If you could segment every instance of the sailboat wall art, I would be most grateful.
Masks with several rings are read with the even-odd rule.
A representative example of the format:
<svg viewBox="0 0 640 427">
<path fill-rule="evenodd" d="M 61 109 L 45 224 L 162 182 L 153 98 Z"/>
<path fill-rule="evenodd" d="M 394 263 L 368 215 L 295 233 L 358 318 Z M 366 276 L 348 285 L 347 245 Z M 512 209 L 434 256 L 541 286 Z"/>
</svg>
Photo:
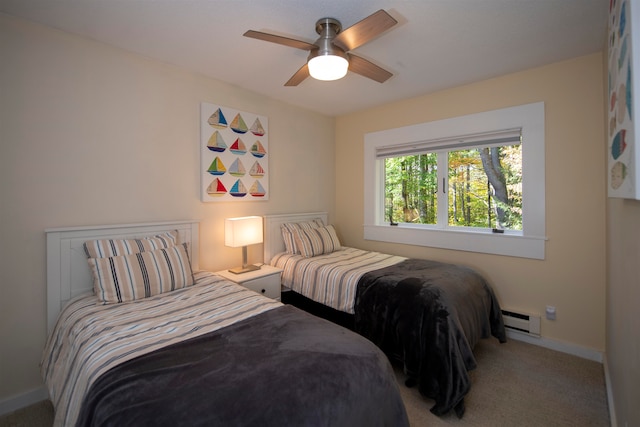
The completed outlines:
<svg viewBox="0 0 640 427">
<path fill-rule="evenodd" d="M 640 0 L 609 0 L 608 48 L 608 146 L 607 153 L 608 197 L 640 199 L 640 174 L 637 169 L 640 164 L 640 128 L 638 124 L 640 117 L 639 105 L 636 101 L 640 95 L 640 82 L 638 78 L 640 71 L 640 29 L 632 26 L 640 22 Z"/>
<path fill-rule="evenodd" d="M 233 108 L 202 102 L 201 107 L 200 127 L 201 131 L 200 151 L 201 155 L 201 201 L 206 202 L 243 201 L 263 201 L 269 198 L 269 169 L 268 118 L 254 113 L 240 111 Z"/>
</svg>

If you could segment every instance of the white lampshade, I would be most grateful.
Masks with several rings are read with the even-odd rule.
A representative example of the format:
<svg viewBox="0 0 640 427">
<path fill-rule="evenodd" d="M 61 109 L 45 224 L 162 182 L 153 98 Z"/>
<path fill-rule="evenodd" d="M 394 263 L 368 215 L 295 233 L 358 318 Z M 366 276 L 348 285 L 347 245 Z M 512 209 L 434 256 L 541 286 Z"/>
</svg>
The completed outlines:
<svg viewBox="0 0 640 427">
<path fill-rule="evenodd" d="M 317 80 L 330 81 L 342 78 L 347 74 L 349 63 L 346 58 L 341 56 L 328 54 L 329 55 L 319 55 L 312 58 L 308 61 L 308 67 L 310 75 Z"/>
<path fill-rule="evenodd" d="M 263 241 L 263 219 L 259 216 L 247 216 L 249 217 L 229 218 L 225 219 L 225 245 L 229 247 L 240 247 L 264 242 Z"/>
</svg>

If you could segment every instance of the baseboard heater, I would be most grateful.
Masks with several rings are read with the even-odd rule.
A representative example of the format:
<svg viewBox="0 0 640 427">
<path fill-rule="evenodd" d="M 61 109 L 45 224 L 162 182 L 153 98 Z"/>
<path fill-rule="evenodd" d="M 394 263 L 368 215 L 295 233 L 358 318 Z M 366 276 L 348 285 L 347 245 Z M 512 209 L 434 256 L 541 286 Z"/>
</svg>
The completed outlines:
<svg viewBox="0 0 640 427">
<path fill-rule="evenodd" d="M 540 337 L 540 316 L 531 314 L 518 312 L 507 310 L 502 310 L 504 324 L 507 331 L 513 331 L 526 334 L 537 337 Z"/>
</svg>

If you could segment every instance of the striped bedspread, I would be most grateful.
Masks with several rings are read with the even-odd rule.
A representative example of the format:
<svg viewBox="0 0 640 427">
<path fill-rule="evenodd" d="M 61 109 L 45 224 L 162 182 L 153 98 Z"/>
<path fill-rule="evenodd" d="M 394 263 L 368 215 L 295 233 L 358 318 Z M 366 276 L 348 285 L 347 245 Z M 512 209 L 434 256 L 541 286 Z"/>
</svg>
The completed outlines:
<svg viewBox="0 0 640 427">
<path fill-rule="evenodd" d="M 283 285 L 306 297 L 322 304 L 343 312 L 354 314 L 354 305 L 357 285 L 361 276 L 370 271 L 390 266 L 406 260 L 406 258 L 377 252 L 371 252 L 353 248 L 343 247 L 342 249 L 328 254 L 309 258 L 305 258 L 301 255 L 294 255 L 282 253 L 273 257 L 270 264 L 283 269 L 282 280 Z"/>
<path fill-rule="evenodd" d="M 55 426 L 65 426 L 74 425 L 85 394 L 91 385 L 99 376 L 118 364 L 166 346 L 214 331 L 282 305 L 278 302 L 265 297 L 211 273 L 201 272 L 194 274 L 196 282 L 193 286 L 148 298 L 126 303 L 102 305 L 94 295 L 82 296 L 71 301 L 61 312 L 57 324 L 46 345 L 41 363 L 41 372 L 55 409 Z"/>
</svg>

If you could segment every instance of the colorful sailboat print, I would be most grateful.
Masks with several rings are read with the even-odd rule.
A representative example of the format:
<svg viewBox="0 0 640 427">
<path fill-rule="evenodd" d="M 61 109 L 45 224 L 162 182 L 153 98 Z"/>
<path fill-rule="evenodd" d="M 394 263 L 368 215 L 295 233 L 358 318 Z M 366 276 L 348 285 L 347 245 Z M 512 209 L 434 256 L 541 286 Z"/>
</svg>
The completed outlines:
<svg viewBox="0 0 640 427">
<path fill-rule="evenodd" d="M 217 156 L 212 162 L 210 166 L 207 171 L 208 172 L 213 175 L 222 175 L 226 172 L 226 168 L 223 163 L 221 159 Z"/>
<path fill-rule="evenodd" d="M 632 72 L 630 63 L 629 62 L 628 67 L 626 85 L 625 99 L 626 103 L 627 111 L 629 115 L 629 117 L 632 117 L 632 82 L 631 80 Z"/>
<path fill-rule="evenodd" d="M 618 88 L 617 101 L 617 110 L 616 115 L 618 119 L 619 124 L 623 123 L 626 117 L 626 113 L 627 109 L 626 100 L 627 86 L 623 81 Z"/>
<path fill-rule="evenodd" d="M 619 161 L 612 166 L 611 171 L 611 185 L 612 189 L 617 190 L 623 183 L 627 175 L 627 170 L 626 165 Z"/>
<path fill-rule="evenodd" d="M 216 130 L 211 136 L 208 141 L 207 148 L 212 151 L 219 152 L 224 152 L 227 147 L 221 134 Z"/>
<path fill-rule="evenodd" d="M 621 6 L 620 12 L 619 23 L 619 36 L 622 37 L 625 32 L 626 24 L 626 2 L 623 2 Z"/>
<path fill-rule="evenodd" d="M 243 141 L 239 138 L 238 137 L 230 147 L 230 151 L 235 154 L 238 155 L 244 155 L 246 152 L 246 146 Z"/>
<path fill-rule="evenodd" d="M 626 129 L 622 129 L 617 133 L 613 139 L 611 149 L 611 153 L 614 160 L 617 160 L 622 154 L 625 150 L 627 146 L 626 139 Z"/>
<path fill-rule="evenodd" d="M 207 193 L 211 196 L 218 197 L 222 196 L 227 193 L 227 190 L 222 182 L 217 178 L 215 178 L 209 185 L 207 188 Z"/>
<path fill-rule="evenodd" d="M 220 108 L 218 108 L 209 118 L 208 120 L 208 124 L 215 128 L 219 129 L 223 129 L 227 127 L 228 125 L 225 117 Z"/>
<path fill-rule="evenodd" d="M 261 177 L 265 175 L 265 171 L 258 161 L 255 161 L 249 172 L 249 175 L 253 177 Z"/>
<path fill-rule="evenodd" d="M 252 146 L 250 151 L 252 155 L 253 155 L 258 158 L 262 158 L 266 153 L 266 152 L 260 141 L 256 141 Z"/>
<path fill-rule="evenodd" d="M 256 180 L 252 185 L 249 190 L 250 195 L 254 197 L 264 197 L 266 193 L 265 190 L 258 180 Z"/>
<path fill-rule="evenodd" d="M 610 98 L 610 111 L 613 111 L 615 108 L 617 100 L 616 95 L 617 95 L 615 91 L 613 91 Z"/>
<path fill-rule="evenodd" d="M 254 135 L 258 136 L 262 136 L 266 133 L 258 117 L 256 119 L 250 129 L 250 130 Z"/>
<path fill-rule="evenodd" d="M 230 126 L 233 131 L 237 133 L 243 134 L 247 132 L 248 128 L 245 122 L 240 113 L 238 113 L 234 118 Z"/>
<path fill-rule="evenodd" d="M 613 136 L 613 132 L 615 131 L 616 121 L 616 117 L 615 112 L 614 114 L 611 118 L 609 124 L 609 137 Z"/>
<path fill-rule="evenodd" d="M 622 42 L 620 49 L 620 53 L 618 59 L 618 67 L 620 70 L 623 66 L 627 55 L 627 45 L 629 37 L 627 34 Z"/>
<path fill-rule="evenodd" d="M 234 197 L 242 197 L 246 196 L 247 192 L 246 188 L 240 179 L 238 179 L 233 185 L 228 193 Z"/>
<path fill-rule="evenodd" d="M 243 176 L 246 174 L 246 170 L 243 164 L 238 157 L 232 164 L 228 170 L 231 175 L 241 177 L 239 176 Z"/>
</svg>

